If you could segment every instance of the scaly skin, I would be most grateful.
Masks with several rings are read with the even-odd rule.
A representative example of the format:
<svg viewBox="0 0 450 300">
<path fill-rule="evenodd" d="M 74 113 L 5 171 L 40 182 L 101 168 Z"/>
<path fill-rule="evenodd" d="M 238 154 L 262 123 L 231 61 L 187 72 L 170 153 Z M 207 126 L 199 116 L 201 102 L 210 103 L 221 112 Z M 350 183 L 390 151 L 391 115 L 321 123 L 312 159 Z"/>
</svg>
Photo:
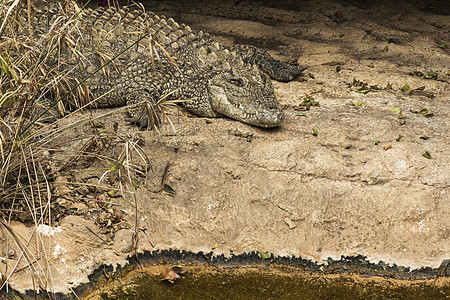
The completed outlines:
<svg viewBox="0 0 450 300">
<path fill-rule="evenodd" d="M 213 117 L 226 116 L 253 125 L 263 127 L 275 127 L 281 125 L 284 119 L 283 109 L 276 99 L 271 81 L 256 65 L 265 69 L 269 74 L 282 81 L 291 80 L 300 75 L 303 68 L 284 65 L 274 60 L 266 53 L 253 47 L 242 47 L 233 52 L 215 43 L 209 36 L 200 31 L 195 33 L 187 26 L 151 13 L 146 13 L 139 7 L 110 8 L 83 9 L 74 23 L 67 27 L 65 36 L 70 45 L 62 46 L 58 60 L 58 71 L 68 77 L 81 79 L 90 75 L 107 61 L 134 43 L 138 42 L 119 56 L 109 65 L 93 75 L 85 82 L 90 94 L 90 99 L 98 99 L 95 106 L 102 107 L 128 106 L 136 109 L 131 112 L 132 121 L 144 128 L 148 122 L 147 106 L 142 103 L 156 103 L 162 96 L 166 99 L 182 99 L 187 100 L 183 104 L 189 111 L 200 116 Z M 35 17 L 37 35 L 45 41 L 40 40 L 42 49 L 50 44 L 50 35 L 46 34 L 56 21 L 64 20 L 55 5 L 50 9 L 37 11 Z M 72 8 L 66 17 L 71 17 L 76 10 Z"/>
</svg>

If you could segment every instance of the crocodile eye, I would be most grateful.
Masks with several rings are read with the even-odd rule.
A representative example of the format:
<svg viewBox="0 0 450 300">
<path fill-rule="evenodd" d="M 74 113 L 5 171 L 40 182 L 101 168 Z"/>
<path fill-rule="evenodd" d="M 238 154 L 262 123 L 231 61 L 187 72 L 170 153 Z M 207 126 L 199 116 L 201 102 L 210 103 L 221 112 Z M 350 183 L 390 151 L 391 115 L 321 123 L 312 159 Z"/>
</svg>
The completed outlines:
<svg viewBox="0 0 450 300">
<path fill-rule="evenodd" d="M 241 87 L 244 85 L 243 82 L 244 81 L 240 78 L 233 78 L 229 80 L 231 81 L 230 82 L 235 85 Z"/>
</svg>

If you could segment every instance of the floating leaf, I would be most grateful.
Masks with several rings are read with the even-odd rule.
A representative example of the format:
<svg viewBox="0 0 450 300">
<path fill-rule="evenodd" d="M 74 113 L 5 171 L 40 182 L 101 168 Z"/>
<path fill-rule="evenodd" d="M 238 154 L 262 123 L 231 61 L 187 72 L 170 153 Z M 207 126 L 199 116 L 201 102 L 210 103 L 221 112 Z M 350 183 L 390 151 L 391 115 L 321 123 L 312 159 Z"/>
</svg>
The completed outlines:
<svg viewBox="0 0 450 300">
<path fill-rule="evenodd" d="M 439 44 L 438 47 L 442 49 L 446 49 L 447 47 L 447 45 L 445 44 Z"/>
<path fill-rule="evenodd" d="M 410 86 L 407 84 L 406 84 L 400 89 L 403 91 L 409 91 L 410 90 Z"/>
<path fill-rule="evenodd" d="M 422 114 L 427 114 L 428 112 L 428 110 L 426 109 L 422 109 L 418 112 Z"/>
<path fill-rule="evenodd" d="M 375 143 L 375 145 L 378 145 L 380 142 L 380 140 L 376 140 Z"/>
<path fill-rule="evenodd" d="M 425 114 L 424 117 L 429 118 L 433 117 L 435 115 L 432 113 L 428 113 L 430 114 Z"/>
<path fill-rule="evenodd" d="M 266 259 L 270 258 L 270 255 L 266 252 L 262 252 L 260 251 L 259 253 L 262 259 Z"/>
<path fill-rule="evenodd" d="M 396 137 L 396 141 L 399 142 L 400 142 L 400 140 L 405 136 L 399 135 L 397 139 Z"/>
<path fill-rule="evenodd" d="M 402 108 L 398 107 L 395 107 L 390 110 L 393 112 L 395 112 L 400 110 Z"/>
<path fill-rule="evenodd" d="M 306 116 L 306 114 L 304 113 L 299 112 L 301 113 L 297 113 L 297 116 Z"/>
<path fill-rule="evenodd" d="M 397 118 L 399 119 L 403 119 L 402 112 L 400 109 L 399 114 Z"/>
<path fill-rule="evenodd" d="M 172 268 L 178 268 L 182 269 L 184 267 L 181 265 L 173 265 Z"/>
<path fill-rule="evenodd" d="M 216 243 L 211 249 L 211 250 L 215 250 L 218 246 L 218 243 Z"/>
<path fill-rule="evenodd" d="M 313 134 L 314 136 L 318 136 L 318 131 L 317 130 L 313 128 Z"/>
<path fill-rule="evenodd" d="M 351 145 L 343 145 L 342 148 L 347 149 L 351 148 Z"/>
<path fill-rule="evenodd" d="M 161 274 L 162 278 L 161 281 L 168 281 L 172 283 L 174 283 L 175 280 L 181 278 L 181 276 L 176 272 L 172 269 L 168 267 L 167 268 L 163 270 Z"/>
<path fill-rule="evenodd" d="M 382 148 L 385 150 L 385 151 L 391 149 L 392 147 L 392 145 L 387 145 Z"/>
<path fill-rule="evenodd" d="M 362 102 L 352 102 L 352 105 L 355 106 L 359 106 L 363 104 Z"/>
<path fill-rule="evenodd" d="M 427 150 L 423 155 L 422 153 L 422 156 L 428 159 L 432 159 L 431 156 Z"/>
<path fill-rule="evenodd" d="M 166 193 L 171 194 L 176 194 L 175 190 L 171 188 L 172 187 L 167 184 L 164 184 L 164 188 L 163 189 Z"/>
</svg>

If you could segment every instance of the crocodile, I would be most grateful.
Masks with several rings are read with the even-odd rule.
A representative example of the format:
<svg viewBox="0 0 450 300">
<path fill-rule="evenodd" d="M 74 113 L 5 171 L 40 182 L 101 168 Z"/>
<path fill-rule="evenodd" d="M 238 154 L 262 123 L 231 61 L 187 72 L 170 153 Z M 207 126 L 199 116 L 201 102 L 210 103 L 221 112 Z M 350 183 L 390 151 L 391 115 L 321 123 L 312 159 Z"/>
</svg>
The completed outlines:
<svg viewBox="0 0 450 300">
<path fill-rule="evenodd" d="M 256 126 L 268 128 L 280 126 L 285 119 L 282 107 L 275 97 L 273 85 L 269 77 L 282 81 L 289 81 L 303 75 L 304 68 L 279 62 L 258 47 L 239 45 L 229 48 L 220 45 L 212 39 L 210 35 L 201 31 L 195 32 L 187 25 L 177 23 L 173 19 L 147 12 L 139 5 L 116 8 L 79 9 L 75 6 L 71 6 L 64 12 L 59 3 L 39 10 L 34 13 L 35 34 L 38 38 L 39 50 L 55 44 L 55 36 L 54 31 L 63 29 L 64 42 L 58 39 L 57 71 L 77 84 L 84 79 L 83 83 L 87 88 L 90 100 L 95 99 L 95 103 L 89 106 L 103 107 L 129 106 L 130 121 L 141 127 L 148 127 L 153 105 L 162 99 L 182 99 L 182 105 L 191 113 L 205 117 L 227 117 Z M 69 109 L 79 108 L 80 104 L 74 105 L 72 101 Z"/>
</svg>

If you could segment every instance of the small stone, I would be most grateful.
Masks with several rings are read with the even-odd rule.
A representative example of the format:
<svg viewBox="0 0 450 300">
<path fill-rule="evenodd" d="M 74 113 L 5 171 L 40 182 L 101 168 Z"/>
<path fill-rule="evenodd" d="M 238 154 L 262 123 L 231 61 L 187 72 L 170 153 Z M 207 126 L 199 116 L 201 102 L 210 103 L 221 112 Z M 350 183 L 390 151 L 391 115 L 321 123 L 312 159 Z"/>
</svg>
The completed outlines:
<svg viewBox="0 0 450 300">
<path fill-rule="evenodd" d="M 289 218 L 286 217 L 284 220 L 284 222 L 288 225 L 289 229 L 293 229 L 296 228 L 296 224 Z"/>
</svg>

